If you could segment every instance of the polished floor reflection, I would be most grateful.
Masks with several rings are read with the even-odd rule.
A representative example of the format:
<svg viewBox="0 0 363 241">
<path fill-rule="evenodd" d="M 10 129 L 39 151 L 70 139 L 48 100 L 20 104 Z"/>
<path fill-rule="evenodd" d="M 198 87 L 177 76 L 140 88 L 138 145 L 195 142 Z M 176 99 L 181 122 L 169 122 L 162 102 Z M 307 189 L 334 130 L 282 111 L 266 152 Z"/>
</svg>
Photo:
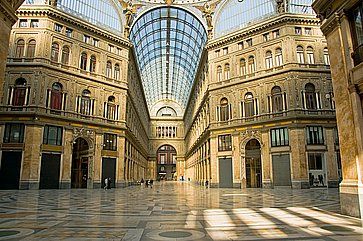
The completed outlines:
<svg viewBox="0 0 363 241">
<path fill-rule="evenodd" d="M 208 189 L 187 183 L 173 182 L 165 182 L 154 185 L 153 189 L 136 186 L 123 189 L 99 190 L 50 190 L 28 191 L 0 191 L 0 240 L 179 240 L 320 240 L 326 240 L 363 241 L 363 230 L 360 220 L 344 216 L 339 214 L 339 195 L 337 190 L 318 189 L 304 190 L 278 189 L 274 190 L 252 189 L 243 190 L 239 189 Z"/>
</svg>

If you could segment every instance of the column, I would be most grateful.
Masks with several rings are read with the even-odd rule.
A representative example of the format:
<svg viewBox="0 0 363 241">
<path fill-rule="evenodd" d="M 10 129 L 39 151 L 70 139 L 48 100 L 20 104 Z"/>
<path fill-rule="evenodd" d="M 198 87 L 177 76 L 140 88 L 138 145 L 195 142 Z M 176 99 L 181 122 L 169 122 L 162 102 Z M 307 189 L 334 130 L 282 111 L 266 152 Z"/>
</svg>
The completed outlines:
<svg viewBox="0 0 363 241">
<path fill-rule="evenodd" d="M 261 154 L 262 174 L 262 187 L 265 188 L 272 188 L 271 173 L 271 163 L 269 139 L 269 132 L 262 132 Z"/>
<path fill-rule="evenodd" d="M 210 186 L 213 187 L 218 187 L 219 183 L 218 164 L 217 165 L 218 159 L 217 155 L 218 153 L 218 145 L 217 136 L 214 136 L 210 138 L 210 149 L 211 167 L 211 175 Z"/>
<path fill-rule="evenodd" d="M 306 157 L 305 133 L 305 128 L 291 128 L 289 132 L 291 152 L 291 160 L 292 184 L 292 188 L 298 189 L 302 189 L 309 188 L 308 169 Z"/>
<path fill-rule="evenodd" d="M 63 144 L 64 142 L 64 148 L 61 165 L 60 186 L 61 189 L 67 189 L 71 188 L 71 175 L 73 147 L 73 130 L 71 129 L 64 129 L 65 133 L 64 134 L 64 139 Z"/>
<path fill-rule="evenodd" d="M 326 139 L 327 151 L 325 157 L 326 164 L 327 180 L 324 181 L 327 182 L 328 187 L 332 188 L 335 187 L 339 187 L 339 183 L 338 168 L 336 156 L 335 146 L 335 142 L 334 129 L 332 128 L 326 128 Z"/>
<path fill-rule="evenodd" d="M 240 148 L 239 144 L 240 144 L 239 136 L 239 132 L 235 132 L 237 133 L 233 133 L 232 138 L 232 150 L 233 170 L 233 187 L 236 188 L 240 188 L 241 186 L 241 163 L 240 152 Z"/>
<path fill-rule="evenodd" d="M 125 137 L 121 136 L 118 136 L 117 139 L 117 154 L 116 173 L 116 183 L 115 183 L 117 188 L 123 187 L 127 186 L 125 184 L 125 174 L 124 170 L 125 166 L 125 141 L 126 143 Z"/>
<path fill-rule="evenodd" d="M 100 133 L 96 133 L 95 142 L 95 146 L 94 161 L 93 159 L 94 164 L 93 173 L 93 177 L 89 177 L 93 179 L 93 187 L 96 188 L 101 188 L 102 180 L 101 181 L 102 176 L 102 172 L 101 168 L 102 164 L 102 159 L 103 139 L 103 135 Z"/>
</svg>

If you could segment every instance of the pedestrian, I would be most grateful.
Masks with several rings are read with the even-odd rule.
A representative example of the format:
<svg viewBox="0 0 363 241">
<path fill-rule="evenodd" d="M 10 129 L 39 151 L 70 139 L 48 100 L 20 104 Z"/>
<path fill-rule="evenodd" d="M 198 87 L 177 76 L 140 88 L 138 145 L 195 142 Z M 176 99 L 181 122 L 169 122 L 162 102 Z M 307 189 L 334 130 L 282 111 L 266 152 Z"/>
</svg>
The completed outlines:
<svg viewBox="0 0 363 241">
<path fill-rule="evenodd" d="M 108 189 L 108 185 L 109 179 L 107 178 L 105 178 L 104 182 L 105 186 L 104 184 L 104 189 L 107 190 Z"/>
<path fill-rule="evenodd" d="M 149 180 L 146 180 L 145 185 L 146 188 L 148 188 L 149 182 Z"/>
<path fill-rule="evenodd" d="M 150 188 L 154 187 L 153 186 L 153 180 L 151 178 L 150 183 Z"/>
<path fill-rule="evenodd" d="M 108 189 L 111 189 L 111 178 L 108 178 Z"/>
<path fill-rule="evenodd" d="M 144 181 L 143 177 L 140 182 L 141 186 L 143 186 L 144 182 Z"/>
</svg>

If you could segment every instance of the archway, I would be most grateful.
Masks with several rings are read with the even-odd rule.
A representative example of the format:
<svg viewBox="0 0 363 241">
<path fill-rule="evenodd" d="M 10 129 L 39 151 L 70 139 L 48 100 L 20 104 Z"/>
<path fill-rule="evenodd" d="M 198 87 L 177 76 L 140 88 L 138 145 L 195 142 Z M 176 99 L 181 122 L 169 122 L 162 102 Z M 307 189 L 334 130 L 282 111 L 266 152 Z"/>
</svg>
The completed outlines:
<svg viewBox="0 0 363 241">
<path fill-rule="evenodd" d="M 157 154 L 157 174 L 156 176 L 158 180 L 175 180 L 176 178 L 176 149 L 170 145 L 163 145 L 158 149 Z"/>
<path fill-rule="evenodd" d="M 89 157 L 90 153 L 89 152 L 89 145 L 87 141 L 85 139 L 81 138 L 77 138 L 74 143 L 73 146 L 72 162 L 71 175 L 71 187 L 74 188 L 87 188 L 88 173 Z"/>
<path fill-rule="evenodd" d="M 261 156 L 261 146 L 258 140 L 256 139 L 251 139 L 246 145 L 245 150 L 246 156 L 245 154 L 246 166 L 246 180 L 247 188 L 261 188 L 262 186 L 262 177 Z"/>
</svg>

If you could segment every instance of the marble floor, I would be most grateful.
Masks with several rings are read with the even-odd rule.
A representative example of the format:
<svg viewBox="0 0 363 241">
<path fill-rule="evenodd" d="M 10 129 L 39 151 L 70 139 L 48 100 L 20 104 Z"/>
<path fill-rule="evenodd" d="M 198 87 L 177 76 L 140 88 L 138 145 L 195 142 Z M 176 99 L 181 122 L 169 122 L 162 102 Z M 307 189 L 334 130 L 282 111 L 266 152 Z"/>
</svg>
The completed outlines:
<svg viewBox="0 0 363 241">
<path fill-rule="evenodd" d="M 180 241 L 189 240 L 298 240 L 332 241 L 336 240 L 353 241 L 363 241 L 363 228 L 360 220 L 339 214 L 339 206 L 338 191 L 334 189 L 320 189 L 302 190 L 280 189 L 269 190 L 257 189 L 209 189 L 188 183 L 176 182 L 155 183 L 152 189 L 139 186 L 128 187 L 124 189 L 98 190 L 40 190 L 0 191 L 0 240 L 144 240 L 176 240 Z"/>
</svg>

